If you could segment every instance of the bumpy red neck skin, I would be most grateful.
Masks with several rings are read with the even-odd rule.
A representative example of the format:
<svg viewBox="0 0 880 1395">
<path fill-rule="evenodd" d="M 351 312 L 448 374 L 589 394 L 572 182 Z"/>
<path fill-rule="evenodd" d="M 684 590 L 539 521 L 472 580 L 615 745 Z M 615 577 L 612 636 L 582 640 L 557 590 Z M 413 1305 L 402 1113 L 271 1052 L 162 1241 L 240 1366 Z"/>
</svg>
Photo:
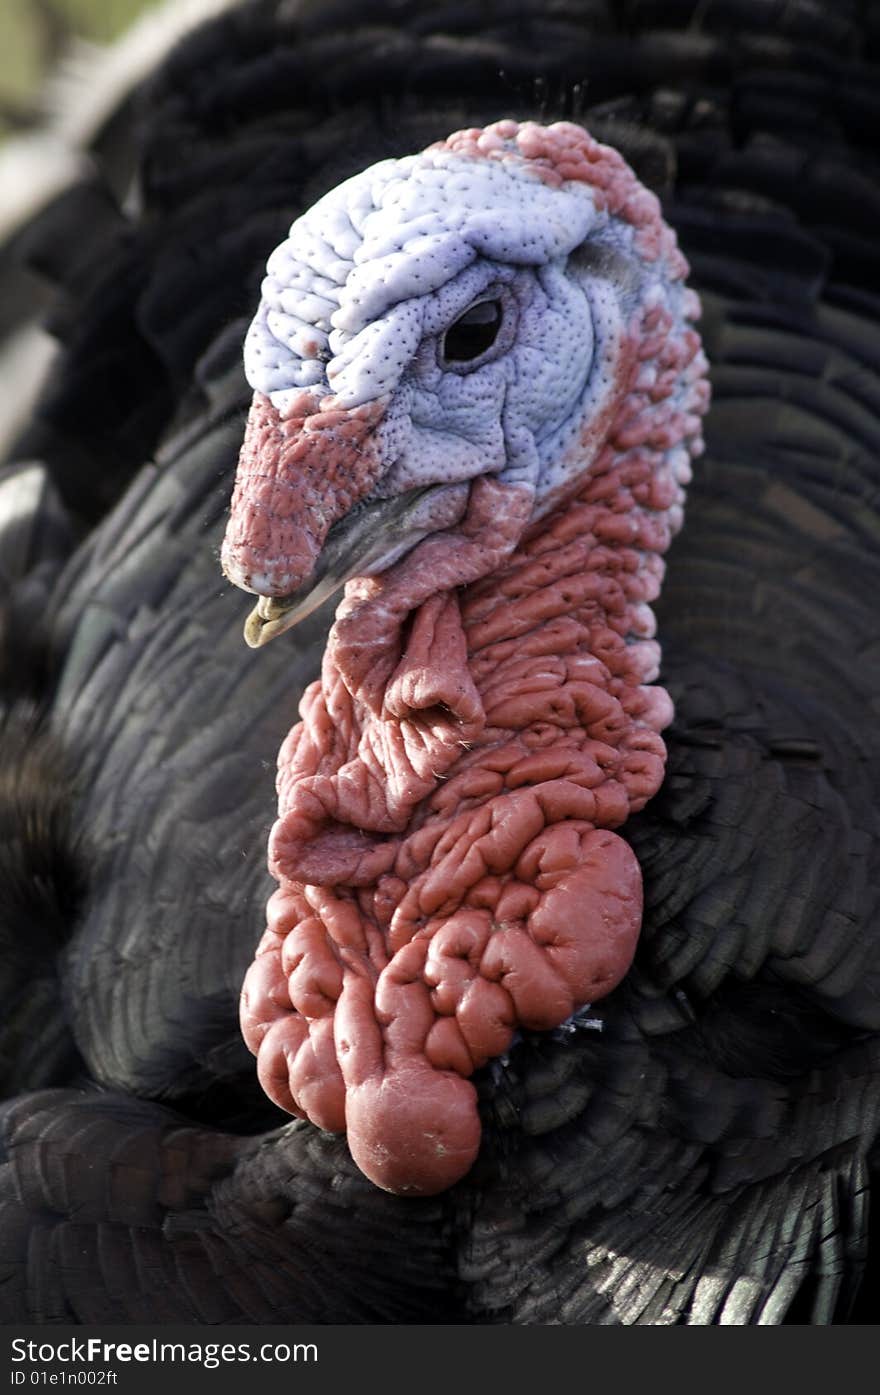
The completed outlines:
<svg viewBox="0 0 880 1395">
<path fill-rule="evenodd" d="M 270 839 L 269 864 L 279 886 L 269 902 L 268 925 L 242 989 L 241 1024 L 264 1090 L 284 1109 L 331 1131 L 346 1131 L 354 1162 L 379 1186 L 403 1194 L 433 1194 L 455 1184 L 474 1163 L 481 1137 L 472 1073 L 508 1048 L 517 1030 L 550 1030 L 615 988 L 630 967 L 642 919 L 641 874 L 631 848 L 615 832 L 661 785 L 671 702 L 655 680 L 659 663 L 650 604 L 659 593 L 665 550 L 676 527 L 708 397 L 693 295 L 680 285 L 687 268 L 656 204 L 619 158 L 573 126 L 541 128 L 504 121 L 485 131 L 459 133 L 442 147 L 467 159 L 500 159 L 513 139 L 550 187 L 580 180 L 595 190 L 596 205 L 629 223 L 646 264 L 666 268 L 636 305 L 618 343 L 606 410 L 583 416 L 579 439 L 565 447 L 568 472 L 535 521 L 533 491 L 489 473 L 468 483 L 467 508 L 456 526 L 431 534 L 387 572 L 349 582 L 326 651 L 321 679 L 308 688 L 278 761 L 279 816 Z M 322 420 L 304 393 L 303 439 L 290 435 L 261 398 L 228 536 L 228 573 L 245 586 L 277 595 L 306 571 L 332 520 L 372 488 L 376 413 L 368 406 Z M 330 448 L 347 491 L 340 505 L 330 485 L 293 480 L 271 496 L 287 451 L 308 464 Z M 318 488 L 321 523 L 303 532 L 299 504 Z"/>
<path fill-rule="evenodd" d="M 445 1189 L 467 1173 L 479 1149 L 480 1131 L 472 1072 L 508 1048 L 517 1028 L 550 1029 L 616 987 L 631 963 L 642 919 L 641 875 L 631 848 L 613 831 L 656 792 L 663 777 L 665 749 L 659 733 L 672 717 L 667 693 L 651 684 L 659 655 L 647 633 L 670 533 L 665 513 L 679 486 L 649 441 L 622 451 L 616 448 L 633 417 L 631 399 L 583 491 L 534 529 L 497 570 L 459 592 L 436 589 L 413 609 L 405 604 L 425 569 L 418 553 L 387 576 L 352 584 L 326 653 L 322 678 L 304 694 L 302 716 L 279 753 L 279 815 L 270 842 L 270 866 L 280 885 L 269 904 L 269 923 L 244 986 L 241 1022 L 264 1089 L 281 1107 L 330 1130 L 346 1130 L 353 1158 L 372 1181 L 391 1191 L 425 1195 Z M 480 480 L 472 510 L 498 526 L 518 515 L 517 491 Z"/>
</svg>

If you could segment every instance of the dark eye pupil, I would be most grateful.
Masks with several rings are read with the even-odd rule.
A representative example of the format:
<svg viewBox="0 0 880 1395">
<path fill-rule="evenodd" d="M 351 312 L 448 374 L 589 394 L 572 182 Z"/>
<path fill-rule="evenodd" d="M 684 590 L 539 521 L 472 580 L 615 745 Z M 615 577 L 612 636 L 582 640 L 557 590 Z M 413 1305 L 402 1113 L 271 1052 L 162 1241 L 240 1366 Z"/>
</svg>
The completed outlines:
<svg viewBox="0 0 880 1395">
<path fill-rule="evenodd" d="M 446 332 L 443 342 L 443 356 L 449 362 L 466 362 L 477 358 L 494 344 L 502 319 L 502 310 L 500 301 L 485 301 L 470 307 Z"/>
</svg>

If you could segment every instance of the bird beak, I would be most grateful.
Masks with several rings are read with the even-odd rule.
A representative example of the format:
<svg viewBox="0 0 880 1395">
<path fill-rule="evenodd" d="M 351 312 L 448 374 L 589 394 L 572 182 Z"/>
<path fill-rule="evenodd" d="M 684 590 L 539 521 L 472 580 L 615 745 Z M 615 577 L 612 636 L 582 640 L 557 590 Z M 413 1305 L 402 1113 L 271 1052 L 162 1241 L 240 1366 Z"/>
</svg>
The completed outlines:
<svg viewBox="0 0 880 1395">
<path fill-rule="evenodd" d="M 302 621 L 353 577 L 383 571 L 427 535 L 458 523 L 466 510 L 468 489 L 461 485 L 428 485 L 385 499 L 370 498 L 390 464 L 380 429 L 389 403 L 386 397 L 347 410 L 333 406 L 333 399 L 306 390 L 283 418 L 267 397 L 255 394 L 248 419 L 221 557 L 224 573 L 234 584 L 260 597 L 245 626 L 245 640 L 252 647 L 260 647 Z"/>
<path fill-rule="evenodd" d="M 443 486 L 416 489 L 398 497 L 361 503 L 332 526 L 311 577 L 288 596 L 261 596 L 246 622 L 243 634 L 248 645 L 256 649 L 297 625 L 334 594 L 352 577 L 378 572 L 388 567 L 436 526 L 439 504 L 453 504 L 453 508 L 445 507 L 443 522 L 455 522 L 460 517 L 459 492 Z M 455 499 L 441 500 L 440 495 L 451 495 L 455 492 Z"/>
</svg>

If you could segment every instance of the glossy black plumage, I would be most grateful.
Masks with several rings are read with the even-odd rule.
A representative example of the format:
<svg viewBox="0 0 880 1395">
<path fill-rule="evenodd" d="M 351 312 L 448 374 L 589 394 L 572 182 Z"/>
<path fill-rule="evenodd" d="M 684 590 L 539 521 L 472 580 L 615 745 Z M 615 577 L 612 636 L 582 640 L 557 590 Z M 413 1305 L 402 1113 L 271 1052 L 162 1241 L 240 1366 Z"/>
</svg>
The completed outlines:
<svg viewBox="0 0 880 1395">
<path fill-rule="evenodd" d="M 244 5 L 190 37 L 151 82 L 113 159 L 17 235 L 18 249 L 59 285 L 52 321 L 65 348 L 14 458 L 46 467 L 28 522 L 0 535 L 10 586 L 1 604 L 6 708 L 2 827 L 19 831 L 5 854 L 2 1060 L 8 1066 L 0 1197 L 0 1313 L 8 1321 L 749 1323 L 873 1320 L 876 1285 L 866 1206 L 880 1107 L 877 771 L 880 364 L 874 234 L 880 190 L 875 149 L 877 6 L 723 0 L 713 3 L 391 4 Z M 301 207 L 369 162 L 501 115 L 573 116 L 622 149 L 659 193 L 693 266 L 714 387 L 706 443 L 658 609 L 666 682 L 676 701 L 667 780 L 659 796 L 625 828 L 646 873 L 646 921 L 635 967 L 623 987 L 566 1031 L 524 1038 L 479 1077 L 485 1144 L 473 1173 L 447 1196 L 419 1203 L 381 1194 L 352 1167 L 343 1141 L 288 1122 L 264 1100 L 237 1028 L 237 989 L 262 925 L 275 750 L 320 659 L 326 613 L 255 656 L 241 642 L 242 605 L 220 575 L 216 557 L 248 396 L 238 357 L 266 254 Z M 123 148 L 133 177 L 122 213 L 111 194 L 125 186 Z"/>
</svg>

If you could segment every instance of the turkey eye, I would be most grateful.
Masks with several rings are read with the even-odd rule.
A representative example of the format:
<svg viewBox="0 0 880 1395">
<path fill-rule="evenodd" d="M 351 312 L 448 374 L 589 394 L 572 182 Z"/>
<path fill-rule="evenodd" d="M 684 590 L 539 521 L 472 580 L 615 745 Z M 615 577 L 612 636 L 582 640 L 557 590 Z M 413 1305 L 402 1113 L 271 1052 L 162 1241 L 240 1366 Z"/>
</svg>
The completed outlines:
<svg viewBox="0 0 880 1395">
<path fill-rule="evenodd" d="M 442 344 L 442 356 L 448 362 L 467 362 L 477 359 L 494 344 L 502 321 L 502 305 L 497 299 L 477 303 L 464 312 L 446 331 Z"/>
</svg>

